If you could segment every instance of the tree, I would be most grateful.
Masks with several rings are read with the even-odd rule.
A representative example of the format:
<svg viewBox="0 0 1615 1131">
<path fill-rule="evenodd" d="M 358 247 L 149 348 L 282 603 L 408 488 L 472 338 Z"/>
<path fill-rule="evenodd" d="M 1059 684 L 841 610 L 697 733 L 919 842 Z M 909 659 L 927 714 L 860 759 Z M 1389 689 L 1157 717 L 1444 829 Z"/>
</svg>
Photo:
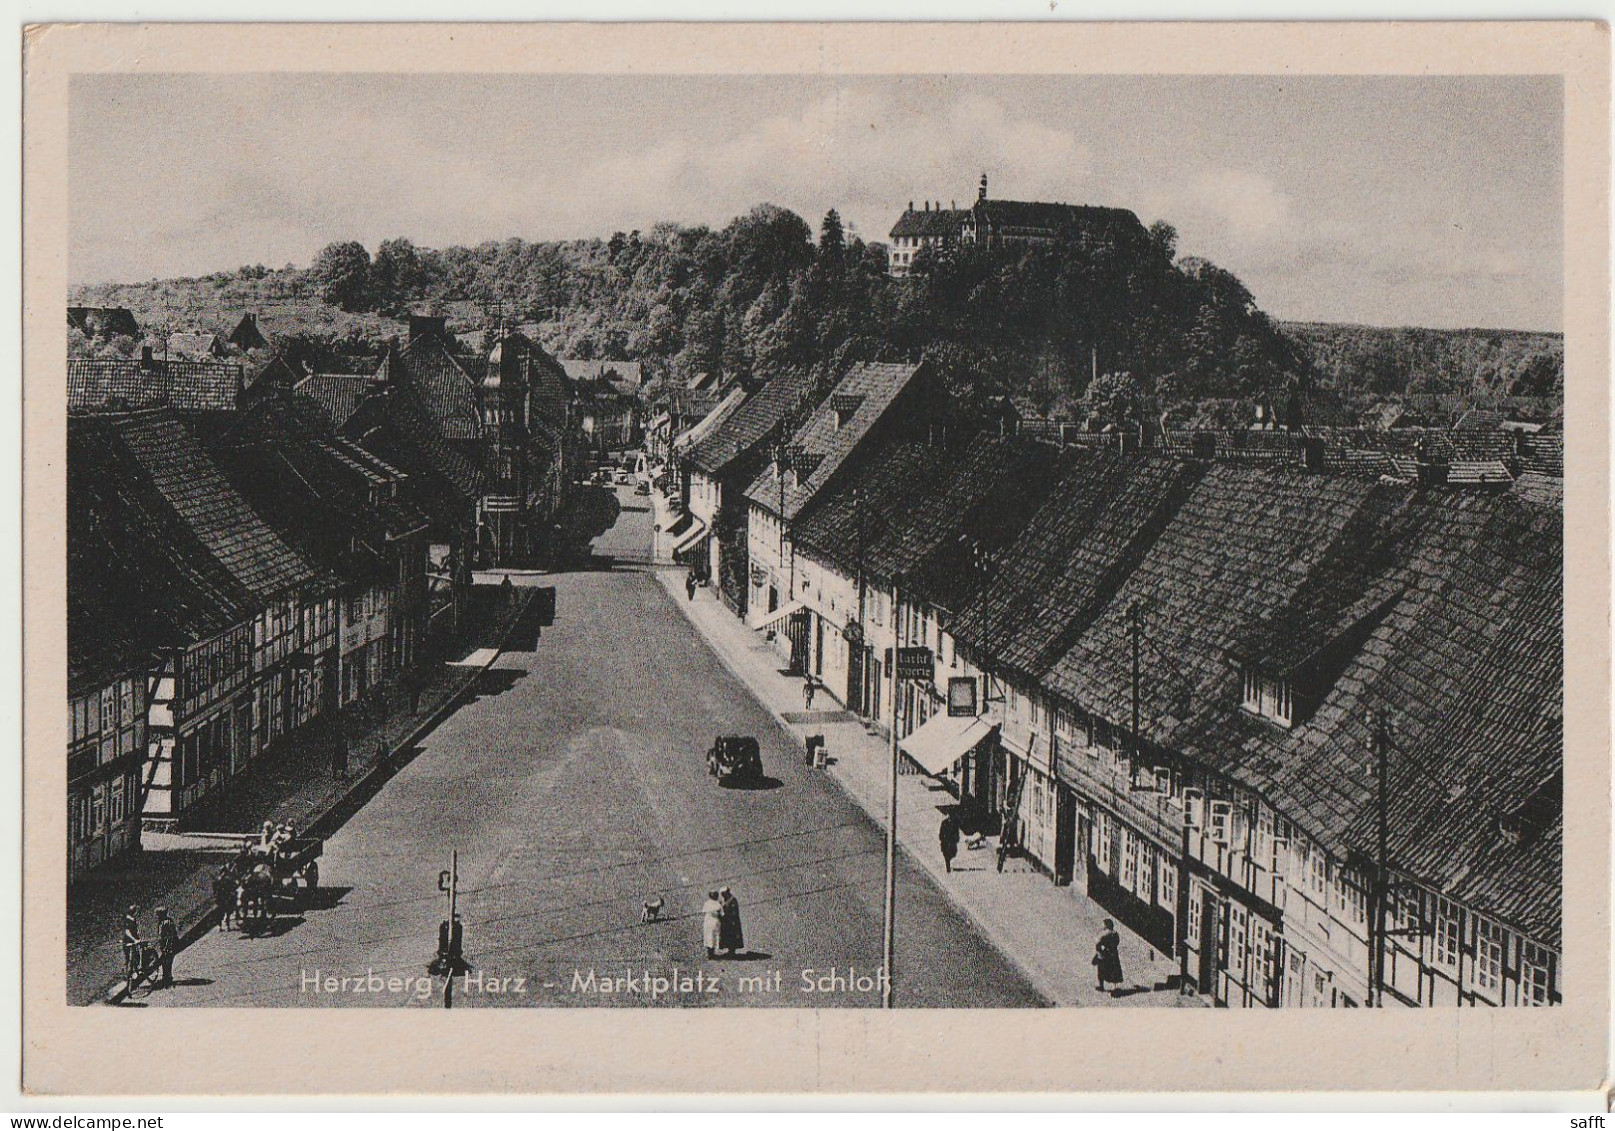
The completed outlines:
<svg viewBox="0 0 1615 1131">
<path fill-rule="evenodd" d="M 827 260 L 838 266 L 841 264 L 845 248 L 845 235 L 843 225 L 836 209 L 832 208 L 826 213 L 821 224 L 818 247 L 821 259 Z"/>
<path fill-rule="evenodd" d="M 1149 227 L 1148 234 L 1151 242 L 1169 263 L 1175 260 L 1178 238 L 1178 233 L 1174 226 L 1163 220 L 1158 220 Z"/>
<path fill-rule="evenodd" d="M 1129 372 L 1107 372 L 1090 382 L 1086 397 L 1091 415 L 1098 427 L 1119 430 L 1134 427 L 1139 421 L 1143 397 L 1142 388 Z"/>
<path fill-rule="evenodd" d="M 401 237 L 384 241 L 379 246 L 371 268 L 375 292 L 382 301 L 399 304 L 422 297 L 426 278 L 420 253 L 409 239 Z"/>
<path fill-rule="evenodd" d="M 310 279 L 325 302 L 350 312 L 370 309 L 374 304 L 374 285 L 370 255 L 358 241 L 345 241 L 329 244 L 319 253 L 309 271 Z"/>
</svg>

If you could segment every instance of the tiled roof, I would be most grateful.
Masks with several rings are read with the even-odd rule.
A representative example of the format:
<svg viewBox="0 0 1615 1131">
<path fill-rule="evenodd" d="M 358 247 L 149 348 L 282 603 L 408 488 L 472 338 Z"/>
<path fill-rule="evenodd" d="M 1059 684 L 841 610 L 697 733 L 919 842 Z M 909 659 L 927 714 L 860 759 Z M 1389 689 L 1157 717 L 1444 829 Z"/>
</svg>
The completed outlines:
<svg viewBox="0 0 1615 1131">
<path fill-rule="evenodd" d="M 908 593 L 949 610 L 975 590 L 977 580 L 962 539 L 968 538 L 992 550 L 1008 542 L 1028 520 L 1056 471 L 1059 453 L 1050 446 L 1013 437 L 980 436 L 958 451 L 917 441 L 886 445 L 840 483 L 794 531 L 794 539 L 805 551 L 828 559 L 850 576 L 861 566 L 871 582 L 886 585 L 900 573 Z"/>
<path fill-rule="evenodd" d="M 416 498 L 444 535 L 471 519 L 481 480 L 477 464 L 461 449 L 436 437 L 431 421 L 408 386 L 399 385 L 388 388 L 385 394 L 364 399 L 339 432 L 342 437 L 351 440 L 377 458 L 407 473 Z"/>
<path fill-rule="evenodd" d="M 200 359 L 218 356 L 223 352 L 223 347 L 217 336 L 211 333 L 198 332 L 194 333 L 175 333 L 170 335 L 167 340 L 169 350 L 173 353 Z"/>
<path fill-rule="evenodd" d="M 737 384 L 706 415 L 693 423 L 675 438 L 675 445 L 681 453 L 685 453 L 718 428 L 737 411 L 746 399 L 746 391 Z"/>
<path fill-rule="evenodd" d="M 243 383 L 243 369 L 238 363 L 156 358 L 147 363 L 139 359 L 81 359 L 69 359 L 67 373 L 68 405 L 69 409 L 138 408 L 166 405 L 183 412 L 235 410 Z"/>
<path fill-rule="evenodd" d="M 207 639 L 251 617 L 262 604 L 211 553 L 154 484 L 120 438 L 121 416 L 71 417 L 68 422 L 68 557 L 67 561 L 69 678 L 72 691 L 92 689 L 163 649 Z"/>
<path fill-rule="evenodd" d="M 1117 226 L 1139 227 L 1139 222 L 1133 213 L 1124 209 L 1071 204 L 988 199 L 976 205 L 975 213 L 984 214 L 988 225 L 1058 231 L 1074 227 Z"/>
<path fill-rule="evenodd" d="M 387 541 L 423 531 L 428 521 L 405 492 L 396 490 L 408 477 L 346 440 L 325 436 L 323 419 L 307 419 L 312 410 L 293 404 L 267 402 L 250 410 L 237 428 L 221 439 L 210 451 L 229 480 L 276 529 L 303 553 L 351 583 L 387 580 L 394 575 Z"/>
<path fill-rule="evenodd" d="M 631 393 L 642 384 L 642 362 L 574 359 L 561 358 L 557 361 L 564 369 L 568 377 L 575 382 L 606 381 L 618 392 Z"/>
<path fill-rule="evenodd" d="M 477 380 L 451 350 L 441 334 L 423 334 L 392 356 L 392 380 L 409 384 L 439 439 L 446 440 L 480 440 L 482 436 L 481 415 L 476 392 Z"/>
<path fill-rule="evenodd" d="M 150 410 L 111 417 L 113 438 L 127 455 L 130 466 L 156 490 L 207 550 L 245 589 L 261 599 L 273 599 L 301 586 L 325 584 L 331 581 L 284 542 L 228 483 L 197 442 L 169 411 Z"/>
<path fill-rule="evenodd" d="M 268 347 L 270 343 L 259 325 L 256 314 L 244 313 L 225 340 L 244 350 L 262 349 Z"/>
<path fill-rule="evenodd" d="M 998 669 L 1015 671 L 1034 679 L 1041 678 L 1069 645 L 1074 634 L 1082 631 L 1100 614 L 1124 582 L 1128 571 L 1149 548 L 1201 473 L 1197 465 L 1153 457 L 1123 456 L 1107 451 L 1074 450 L 1062 456 L 1061 475 L 1019 536 L 988 562 L 986 590 L 957 611 L 952 631 Z"/>
<path fill-rule="evenodd" d="M 812 464 L 810 472 L 787 475 L 784 493 L 784 517 L 793 521 L 849 456 L 914 379 L 921 365 L 889 363 L 865 363 L 855 366 L 838 385 L 833 393 L 862 397 L 857 411 L 838 427 L 836 414 L 828 400 L 818 405 L 790 441 L 807 459 L 798 458 L 797 465 Z M 776 476 L 766 469 L 755 478 L 746 496 L 771 511 L 779 510 L 779 486 Z"/>
<path fill-rule="evenodd" d="M 67 311 L 68 324 L 89 336 L 124 336 L 139 338 L 141 330 L 130 308 L 112 307 L 88 307 L 68 306 Z"/>
<path fill-rule="evenodd" d="M 1561 519 L 1555 510 L 1502 495 L 1377 484 L 1357 479 L 1218 465 L 1207 469 L 1137 565 L 1050 671 L 1044 683 L 1059 697 L 1125 728 L 1130 717 L 1129 606 L 1139 603 L 1144 625 L 1142 713 L 1145 742 L 1174 750 L 1257 791 L 1340 859 L 1372 849 L 1374 770 L 1364 715 L 1388 709 L 1400 728 L 1393 764 L 1392 853 L 1395 865 L 1552 945 L 1558 938 L 1557 846 L 1549 834 L 1511 846 L 1498 835 L 1498 817 L 1531 797 L 1559 766 L 1562 671 Z M 1243 652 L 1282 666 L 1310 656 L 1309 633 L 1345 640 L 1315 707 L 1287 731 L 1240 710 L 1239 668 L 1228 657 Z"/>
<path fill-rule="evenodd" d="M 813 376 L 805 370 L 779 374 L 745 401 L 716 429 L 696 443 L 685 455 L 688 462 L 710 475 L 719 476 L 750 454 L 755 447 L 773 435 L 780 426 L 801 411 L 814 390 Z"/>
<path fill-rule="evenodd" d="M 900 217 L 890 232 L 891 237 L 934 237 L 945 238 L 957 236 L 963 223 L 971 215 L 968 210 L 948 209 L 917 210 L 907 209 Z"/>
<path fill-rule="evenodd" d="M 351 417 L 363 398 L 378 387 L 376 382 L 365 376 L 348 374 L 312 373 L 293 386 L 292 393 L 318 407 L 331 429 L 339 429 Z"/>
</svg>

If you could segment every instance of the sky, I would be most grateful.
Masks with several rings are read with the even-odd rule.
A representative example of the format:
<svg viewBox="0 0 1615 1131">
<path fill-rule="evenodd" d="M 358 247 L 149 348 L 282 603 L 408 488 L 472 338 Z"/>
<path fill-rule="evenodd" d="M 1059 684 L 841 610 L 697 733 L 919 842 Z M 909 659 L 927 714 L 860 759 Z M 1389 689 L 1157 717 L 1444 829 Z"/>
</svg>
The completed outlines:
<svg viewBox="0 0 1615 1131">
<path fill-rule="evenodd" d="M 515 236 L 530 240 L 604 236 L 665 221 L 719 225 L 765 201 L 795 210 L 815 226 L 832 206 L 865 238 L 883 240 L 908 201 L 968 204 L 984 171 L 992 197 L 1118 206 L 1177 227 L 1180 255 L 1202 256 L 1240 276 L 1265 311 L 1278 318 L 1375 324 L 1558 330 L 1562 328 L 1562 116 L 1557 77 L 707 76 L 263 75 L 78 75 L 71 81 L 69 138 L 70 278 L 76 283 L 131 282 L 233 269 L 245 264 L 306 265 L 326 243 L 355 238 L 370 248 L 397 235 L 432 248 Z"/>
</svg>

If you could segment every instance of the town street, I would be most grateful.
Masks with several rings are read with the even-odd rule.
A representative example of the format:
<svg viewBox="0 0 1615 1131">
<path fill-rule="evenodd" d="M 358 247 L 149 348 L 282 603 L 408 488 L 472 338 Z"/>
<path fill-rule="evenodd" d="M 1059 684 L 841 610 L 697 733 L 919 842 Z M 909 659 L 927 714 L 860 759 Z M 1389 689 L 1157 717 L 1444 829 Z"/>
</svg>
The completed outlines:
<svg viewBox="0 0 1615 1131">
<path fill-rule="evenodd" d="M 588 492 L 599 527 L 616 520 L 593 544 L 595 557 L 566 571 L 512 582 L 557 586 L 557 620 L 501 655 L 470 700 L 423 740 L 417 755 L 326 843 L 318 898 L 264 938 L 214 930 L 178 956 L 174 989 L 137 991 L 131 1004 L 206 1006 L 442 1006 L 442 982 L 422 983 L 446 906 L 437 878 L 459 851 L 459 903 L 471 976 L 456 982 L 454 1006 L 770 1005 L 877 1006 L 881 942 L 884 835 L 822 772 L 804 767 L 799 748 L 721 665 L 643 565 L 652 533 L 649 500 L 621 488 Z M 1019 973 L 987 943 L 918 870 L 900 859 L 897 1003 L 902 1006 L 1029 1006 L 1043 1003 Z M 767 776 L 761 789 L 725 789 L 707 775 L 703 755 L 716 734 L 757 735 Z M 709 890 L 727 884 L 740 900 L 748 956 L 709 962 L 702 947 L 700 907 Z M 661 921 L 640 923 L 643 904 L 660 898 Z"/>
</svg>

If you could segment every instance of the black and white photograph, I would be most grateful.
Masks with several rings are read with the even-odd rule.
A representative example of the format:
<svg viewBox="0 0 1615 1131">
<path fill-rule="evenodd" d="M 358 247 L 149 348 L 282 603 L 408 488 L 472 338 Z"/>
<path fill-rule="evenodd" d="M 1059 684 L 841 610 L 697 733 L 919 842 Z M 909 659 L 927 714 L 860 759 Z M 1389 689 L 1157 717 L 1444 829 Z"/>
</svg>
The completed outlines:
<svg viewBox="0 0 1615 1131">
<path fill-rule="evenodd" d="M 65 1007 L 145 1022 L 161 1011 L 456 1010 L 1139 1010 L 1295 1012 L 1557 1011 L 1604 1001 L 1607 969 L 1566 960 L 1566 758 L 1607 762 L 1608 751 L 1567 745 L 1566 406 L 1578 355 L 1567 347 L 1566 80 L 1553 73 L 916 73 L 903 68 L 719 73 L 129 69 L 66 78 L 65 136 L 63 450 L 67 748 L 42 751 L 65 797 L 63 954 Z"/>
</svg>

